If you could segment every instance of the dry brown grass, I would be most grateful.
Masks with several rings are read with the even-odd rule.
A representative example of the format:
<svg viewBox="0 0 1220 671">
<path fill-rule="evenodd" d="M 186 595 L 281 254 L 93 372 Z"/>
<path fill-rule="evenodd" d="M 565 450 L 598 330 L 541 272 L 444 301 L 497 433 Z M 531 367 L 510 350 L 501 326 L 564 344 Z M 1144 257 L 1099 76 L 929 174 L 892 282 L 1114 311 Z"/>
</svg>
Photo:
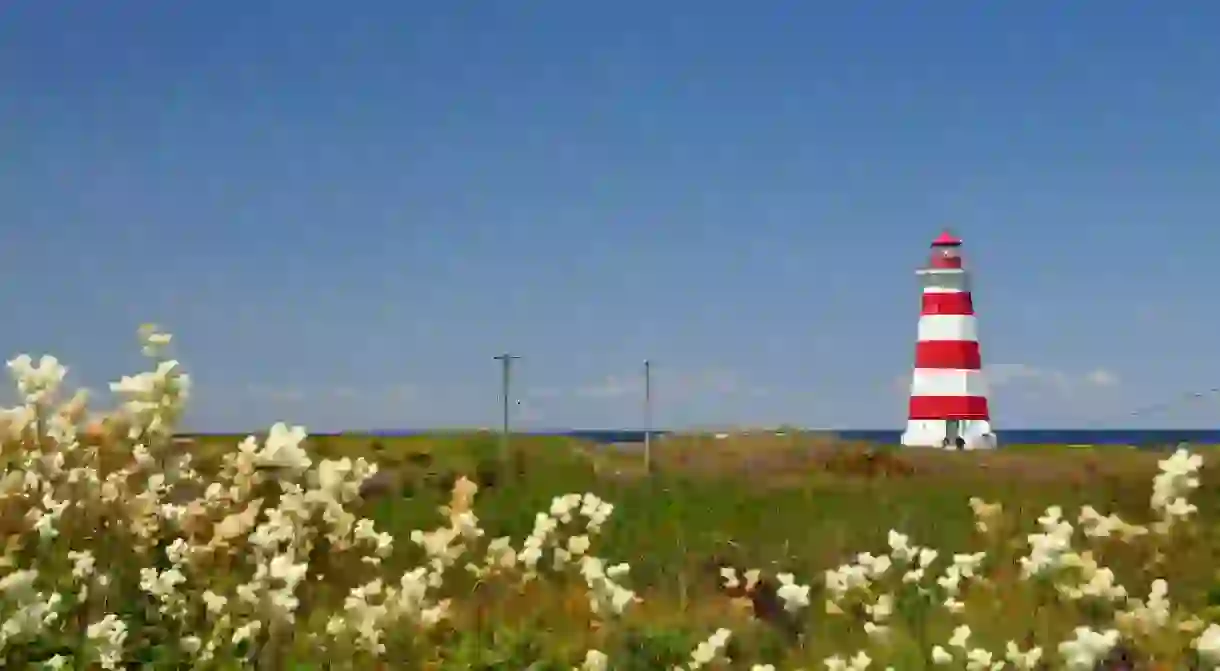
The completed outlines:
<svg viewBox="0 0 1220 671">
<path fill-rule="evenodd" d="M 865 442 L 841 440 L 833 436 L 792 434 L 783 436 L 759 433 L 734 435 L 721 439 L 703 435 L 666 437 L 653 442 L 653 467 L 663 472 L 709 478 L 740 478 L 763 485 L 794 485 L 821 476 L 880 478 L 914 478 L 929 477 L 969 480 L 984 477 L 1016 482 L 1089 484 L 1120 479 L 1150 480 L 1164 454 L 1119 448 L 1022 450 L 1002 450 L 973 452 L 949 452 L 940 450 L 883 448 Z M 593 463 L 600 474 L 610 477 L 638 477 L 644 475 L 642 450 L 609 450 L 587 445 L 577 448 L 579 453 Z"/>
</svg>

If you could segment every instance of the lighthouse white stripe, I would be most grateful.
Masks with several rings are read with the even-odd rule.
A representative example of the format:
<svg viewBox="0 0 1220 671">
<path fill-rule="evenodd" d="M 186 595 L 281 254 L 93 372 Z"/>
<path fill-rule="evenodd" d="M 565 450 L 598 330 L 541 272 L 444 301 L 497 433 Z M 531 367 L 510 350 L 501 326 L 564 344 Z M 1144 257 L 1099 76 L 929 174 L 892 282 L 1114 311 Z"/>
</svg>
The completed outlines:
<svg viewBox="0 0 1220 671">
<path fill-rule="evenodd" d="M 971 283 L 969 274 L 961 270 L 947 270 L 938 269 L 934 270 L 925 270 L 917 271 L 923 291 L 928 292 L 970 291 Z"/>
<path fill-rule="evenodd" d="M 923 288 L 923 293 L 971 293 L 963 288 L 941 286 L 929 286 Z"/>
<path fill-rule="evenodd" d="M 918 341 L 978 341 L 976 317 L 972 315 L 925 315 L 920 317 L 918 324 Z"/>
<path fill-rule="evenodd" d="M 956 369 L 915 369 L 911 387 L 911 396 L 972 396 L 985 397 L 987 392 L 985 380 L 981 371 Z"/>
</svg>

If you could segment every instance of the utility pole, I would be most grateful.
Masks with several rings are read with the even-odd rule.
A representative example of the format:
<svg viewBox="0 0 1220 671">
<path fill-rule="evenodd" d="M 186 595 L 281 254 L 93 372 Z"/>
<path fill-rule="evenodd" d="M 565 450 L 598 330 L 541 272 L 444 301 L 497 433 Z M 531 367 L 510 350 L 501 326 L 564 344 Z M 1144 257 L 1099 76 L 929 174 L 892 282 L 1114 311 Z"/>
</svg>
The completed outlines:
<svg viewBox="0 0 1220 671">
<path fill-rule="evenodd" d="M 511 367 L 512 361 L 522 357 L 505 352 L 492 358 L 501 362 L 502 372 L 502 431 L 500 439 L 500 454 L 501 462 L 506 467 L 509 463 L 510 402 Z"/>
<path fill-rule="evenodd" d="M 652 417 L 651 360 L 645 359 L 643 363 L 644 375 L 644 419 L 645 427 L 644 440 L 644 455 L 645 469 L 646 473 L 652 473 L 651 435 L 653 422 Z"/>
</svg>

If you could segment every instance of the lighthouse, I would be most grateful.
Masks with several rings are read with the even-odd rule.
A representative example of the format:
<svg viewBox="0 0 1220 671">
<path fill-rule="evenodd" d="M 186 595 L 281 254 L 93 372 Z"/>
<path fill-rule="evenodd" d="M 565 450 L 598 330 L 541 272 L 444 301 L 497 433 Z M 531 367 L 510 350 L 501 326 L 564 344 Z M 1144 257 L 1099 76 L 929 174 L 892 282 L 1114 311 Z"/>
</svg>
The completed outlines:
<svg viewBox="0 0 1220 671">
<path fill-rule="evenodd" d="M 962 241 L 947 231 L 932 242 L 930 258 L 926 266 L 917 271 L 922 289 L 922 308 L 919 320 L 913 377 L 911 386 L 907 427 L 900 440 L 904 446 L 955 449 L 987 449 L 996 447 L 996 438 L 991 427 L 986 386 L 982 371 L 977 325 L 972 299 L 969 273 L 963 266 L 961 251 Z"/>
</svg>

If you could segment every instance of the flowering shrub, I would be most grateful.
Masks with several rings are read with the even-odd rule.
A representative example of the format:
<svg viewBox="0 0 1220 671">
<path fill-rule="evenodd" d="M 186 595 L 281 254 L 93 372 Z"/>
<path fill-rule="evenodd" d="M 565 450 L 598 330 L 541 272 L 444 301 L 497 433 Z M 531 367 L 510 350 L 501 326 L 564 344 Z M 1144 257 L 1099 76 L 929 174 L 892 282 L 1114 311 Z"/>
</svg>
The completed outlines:
<svg viewBox="0 0 1220 671">
<path fill-rule="evenodd" d="M 0 414 L 0 523 L 5 531 L 0 567 L 0 650 L 5 668 L 529 668 L 628 669 L 796 668 L 798 663 L 828 669 L 997 669 L 1220 668 L 1220 625 L 1177 605 L 1163 569 L 1169 553 L 1199 533 L 1192 496 L 1203 459 L 1184 448 L 1160 462 L 1145 523 L 1134 523 L 1084 505 L 1072 520 L 1060 506 L 1045 509 L 1033 534 L 1017 537 L 1017 518 L 993 502 L 970 500 L 981 550 L 926 547 L 899 530 L 890 530 L 885 547 L 858 554 L 818 578 L 721 564 L 715 576 L 727 604 L 722 626 L 701 633 L 704 640 L 680 650 L 642 629 L 633 612 L 648 607 L 647 587 L 631 587 L 629 564 L 602 557 L 597 540 L 616 508 L 590 492 L 556 496 L 524 538 L 488 537 L 474 508 L 478 485 L 458 477 L 436 528 L 394 537 L 361 514 L 361 488 L 379 467 L 363 458 L 315 459 L 303 428 L 277 424 L 261 439 L 250 436 L 211 464 L 202 464 L 172 436 L 192 389 L 181 365 L 164 354 L 171 337 L 148 327 L 140 332 L 153 369 L 112 384 L 121 405 L 106 417 L 89 417 L 83 392 L 65 400 L 59 397 L 66 370 L 54 357 L 18 356 L 7 363 L 23 403 Z M 546 592 L 579 597 L 565 607 L 589 634 L 577 649 L 541 650 L 530 643 L 522 595 Z M 1022 609 L 1031 626 L 1023 640 L 998 640 L 981 630 L 1000 607 Z M 737 632 L 746 630 L 760 640 L 769 627 L 779 637 L 774 658 L 738 643 Z M 1106 562 L 1126 553 L 1141 569 L 1124 582 Z M 807 657 L 819 637 L 831 637 L 840 651 L 814 660 Z M 1051 621 L 1076 623 L 1056 639 Z M 470 650 L 471 640 L 499 651 Z"/>
</svg>

